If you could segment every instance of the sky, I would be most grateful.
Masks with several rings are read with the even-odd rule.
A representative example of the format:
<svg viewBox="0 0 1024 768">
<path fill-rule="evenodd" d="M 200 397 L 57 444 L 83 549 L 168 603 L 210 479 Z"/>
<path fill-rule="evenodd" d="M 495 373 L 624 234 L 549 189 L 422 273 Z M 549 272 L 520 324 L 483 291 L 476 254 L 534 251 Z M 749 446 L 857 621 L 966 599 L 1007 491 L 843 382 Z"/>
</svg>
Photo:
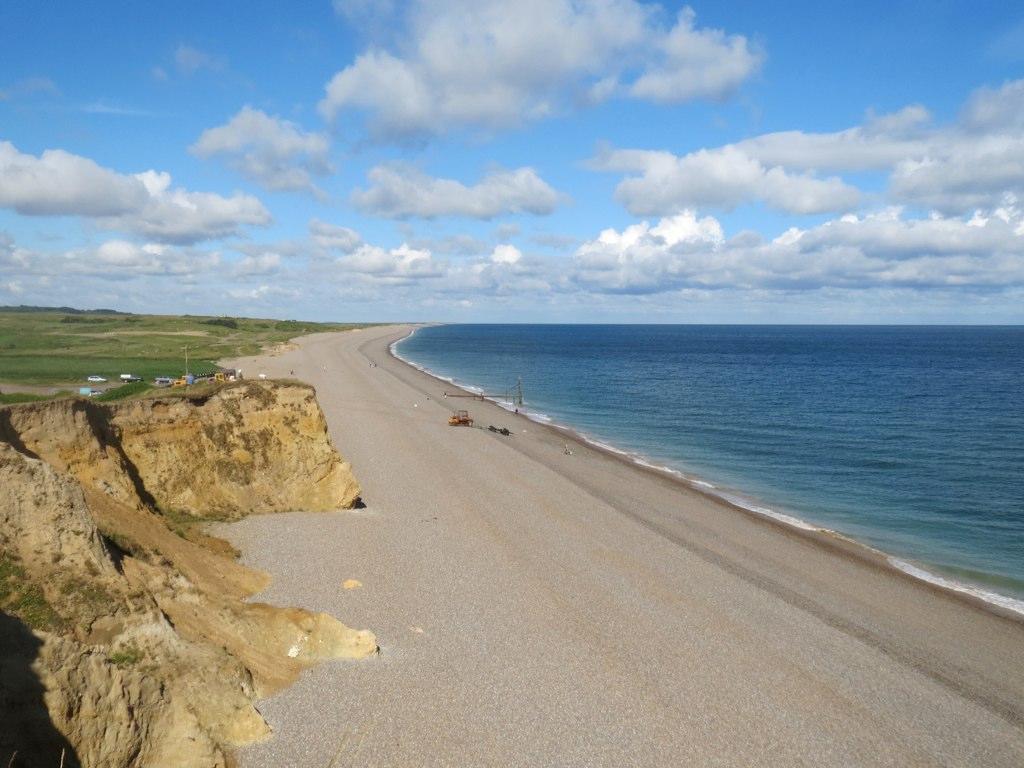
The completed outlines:
<svg viewBox="0 0 1024 768">
<path fill-rule="evenodd" d="M 804 323 L 1024 323 L 1024 6 L 1004 2 L 668 2 L 556 0 L 305 0 L 293 3 L 124 2 L 52 3 L 5 0 L 0 12 L 0 303 L 342 321 Z"/>
</svg>

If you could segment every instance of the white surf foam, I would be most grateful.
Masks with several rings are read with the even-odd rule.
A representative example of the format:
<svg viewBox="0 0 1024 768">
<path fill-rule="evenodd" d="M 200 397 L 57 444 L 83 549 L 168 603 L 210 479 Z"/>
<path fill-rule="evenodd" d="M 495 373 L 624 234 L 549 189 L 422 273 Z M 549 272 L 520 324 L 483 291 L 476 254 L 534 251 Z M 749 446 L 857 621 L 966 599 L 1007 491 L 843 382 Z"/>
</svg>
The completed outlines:
<svg viewBox="0 0 1024 768">
<path fill-rule="evenodd" d="M 814 525 L 794 516 L 780 512 L 753 502 L 739 495 L 726 492 L 717 492 L 716 495 L 730 503 L 759 515 L 770 518 L 802 530 L 813 531 L 823 531 L 827 529 Z"/>
<path fill-rule="evenodd" d="M 892 566 L 917 579 L 928 582 L 949 590 L 969 595 L 1018 614 L 1024 615 L 1024 600 L 1017 599 L 981 588 L 968 585 L 933 573 L 901 559 L 889 556 L 887 560 Z"/>
</svg>

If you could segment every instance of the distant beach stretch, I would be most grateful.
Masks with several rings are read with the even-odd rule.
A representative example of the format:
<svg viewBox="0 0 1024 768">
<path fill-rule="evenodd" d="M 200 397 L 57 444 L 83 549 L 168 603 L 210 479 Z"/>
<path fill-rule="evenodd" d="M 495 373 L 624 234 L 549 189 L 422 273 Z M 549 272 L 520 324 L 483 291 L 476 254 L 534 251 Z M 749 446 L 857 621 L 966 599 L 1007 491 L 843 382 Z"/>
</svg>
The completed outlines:
<svg viewBox="0 0 1024 768">
<path fill-rule="evenodd" d="M 529 418 L 575 430 L 581 438 L 648 468 L 661 470 L 746 509 L 808 530 L 833 529 L 887 554 L 894 567 L 1024 615 L 1024 389 L 1024 327 L 767 326 L 447 325 L 423 327 L 393 345 L 393 352 L 416 368 L 473 391 L 501 392 L 510 380 L 526 378 Z"/>
<path fill-rule="evenodd" d="M 224 528 L 250 565 L 269 571 L 274 581 L 260 599 L 343 615 L 352 626 L 372 626 L 382 651 L 371 663 L 322 665 L 259 706 L 276 735 L 239 753 L 242 766 L 315 765 L 805 765 L 809 766 L 892 765 L 1018 766 L 1024 763 L 1024 620 L 1011 610 L 900 572 L 885 555 L 814 526 L 798 526 L 741 508 L 669 474 L 487 401 L 451 397 L 456 388 L 395 358 L 388 350 L 412 328 L 393 326 L 305 337 L 278 356 L 234 361 L 251 373 L 299 377 L 315 385 L 334 441 L 360 479 L 366 508 L 342 514 L 289 514 L 251 518 Z M 465 409 L 473 427 L 448 425 L 454 411 Z"/>
</svg>

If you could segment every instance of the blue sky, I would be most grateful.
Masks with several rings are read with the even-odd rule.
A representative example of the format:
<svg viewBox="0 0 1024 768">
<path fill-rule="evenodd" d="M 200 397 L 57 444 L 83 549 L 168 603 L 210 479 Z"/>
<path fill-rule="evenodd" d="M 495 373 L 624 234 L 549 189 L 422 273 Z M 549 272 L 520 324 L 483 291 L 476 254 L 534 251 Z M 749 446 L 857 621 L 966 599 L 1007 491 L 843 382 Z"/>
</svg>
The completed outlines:
<svg viewBox="0 0 1024 768">
<path fill-rule="evenodd" d="M 66 304 L 148 311 L 370 320 L 686 322 L 1024 322 L 1024 12 L 1010 3 L 644 3 L 637 0 L 397 3 L 344 0 L 282 4 L 139 3 L 39 4 L 14 0 L 0 15 L 0 304 Z"/>
</svg>

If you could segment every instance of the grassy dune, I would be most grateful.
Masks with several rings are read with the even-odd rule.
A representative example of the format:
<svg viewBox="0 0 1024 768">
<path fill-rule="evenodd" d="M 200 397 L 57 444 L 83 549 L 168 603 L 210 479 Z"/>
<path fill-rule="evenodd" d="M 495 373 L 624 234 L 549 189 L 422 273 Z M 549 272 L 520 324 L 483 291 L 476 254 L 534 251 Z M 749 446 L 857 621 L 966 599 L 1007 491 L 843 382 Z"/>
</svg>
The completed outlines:
<svg viewBox="0 0 1024 768">
<path fill-rule="evenodd" d="M 31 310 L 0 308 L 0 389 L 5 384 L 73 388 L 87 385 L 86 377 L 95 374 L 109 379 L 105 387 L 116 385 L 120 373 L 131 373 L 148 381 L 157 376 L 177 376 L 185 371 L 185 348 L 188 347 L 189 372 L 201 374 L 213 370 L 215 360 L 253 354 L 264 348 L 304 334 L 358 327 L 350 324 L 329 324 L 261 319 L 146 315 L 67 310 Z"/>
</svg>

